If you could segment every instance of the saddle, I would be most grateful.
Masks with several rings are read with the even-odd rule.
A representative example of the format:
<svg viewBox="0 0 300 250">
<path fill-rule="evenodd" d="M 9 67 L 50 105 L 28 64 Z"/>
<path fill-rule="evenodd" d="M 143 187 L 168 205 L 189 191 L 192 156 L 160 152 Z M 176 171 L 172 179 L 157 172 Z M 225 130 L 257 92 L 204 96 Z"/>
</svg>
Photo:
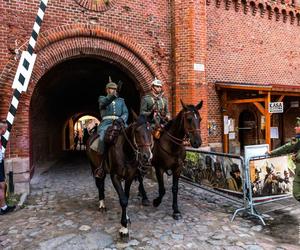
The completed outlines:
<svg viewBox="0 0 300 250">
<path fill-rule="evenodd" d="M 165 113 L 163 110 L 161 113 L 157 115 L 158 119 L 154 118 L 154 125 L 155 123 L 152 133 L 153 137 L 158 140 L 159 138 L 160 140 L 160 137 L 163 131 L 164 127 L 168 122 L 168 119 L 167 121 Z"/>
</svg>

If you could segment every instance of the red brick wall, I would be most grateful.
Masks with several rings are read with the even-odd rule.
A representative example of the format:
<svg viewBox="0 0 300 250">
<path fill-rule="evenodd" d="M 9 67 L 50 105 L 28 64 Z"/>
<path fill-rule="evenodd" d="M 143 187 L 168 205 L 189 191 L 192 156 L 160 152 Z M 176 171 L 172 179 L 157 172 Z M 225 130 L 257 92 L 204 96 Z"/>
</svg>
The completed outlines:
<svg viewBox="0 0 300 250">
<path fill-rule="evenodd" d="M 70 57 L 79 55 L 83 52 L 89 55 L 104 55 L 108 58 L 114 59 L 123 66 L 127 66 L 128 72 L 134 75 L 138 82 L 140 91 L 144 92 L 148 90 L 150 82 L 155 75 L 162 79 L 166 84 L 166 93 L 169 94 L 172 78 L 170 66 L 171 54 L 171 42 L 170 7 L 168 2 L 159 0 L 155 1 L 114 1 L 112 6 L 103 12 L 95 12 L 82 7 L 72 0 L 65 1 L 51 0 L 48 4 L 37 47 L 38 58 L 28 92 L 22 95 L 7 151 L 9 157 L 29 156 L 29 105 L 34 88 L 44 73 L 56 64 Z M 0 1 L 0 8 L 0 86 L 1 90 L 0 97 L 0 114 L 2 118 L 6 117 L 12 94 L 11 84 L 16 70 L 17 62 L 14 58 L 16 48 L 26 49 L 38 7 L 39 1 Z M 93 46 L 97 43 L 97 39 L 99 51 L 93 51 Z M 43 151 L 48 152 L 47 147 Z"/>
<path fill-rule="evenodd" d="M 190 104 L 197 104 L 201 99 L 205 102 L 200 112 L 202 117 L 201 132 L 203 146 L 207 146 L 207 109 L 208 105 L 206 80 L 205 71 L 196 71 L 194 69 L 194 64 L 203 64 L 205 70 L 206 56 L 206 4 L 204 0 L 198 0 L 194 1 L 174 1 L 173 9 L 174 11 L 173 17 L 174 55 L 174 73 L 175 79 L 173 89 L 173 107 L 175 112 L 178 112 L 181 108 L 180 99 Z"/>
<path fill-rule="evenodd" d="M 130 54 L 121 53 L 119 63 L 125 63 L 125 58 L 137 59 L 137 64 L 141 63 L 145 66 L 128 68 L 129 72 L 136 70 L 135 76 L 138 80 L 140 91 L 146 91 L 149 87 L 149 75 L 157 75 L 167 83 L 166 91 L 170 98 L 174 115 L 180 108 L 180 99 L 195 104 L 204 99 L 204 106 L 201 112 L 202 118 L 202 135 L 204 144 L 221 141 L 222 123 L 219 100 L 214 88 L 214 82 L 219 81 L 283 84 L 299 84 L 300 52 L 299 30 L 300 16 L 293 7 L 272 1 L 273 5 L 226 0 L 163 1 L 164 0 L 127 1 L 123 0 L 113 1 L 113 6 L 102 12 L 91 11 L 79 6 L 74 0 L 50 0 L 42 27 L 42 35 L 37 48 L 38 59 L 28 93 L 23 94 L 13 129 L 8 151 L 10 157 L 29 156 L 29 106 L 33 90 L 40 78 L 48 69 L 45 65 L 51 67 L 70 56 L 79 55 L 83 51 L 93 54 L 93 42 L 107 44 L 111 50 L 106 55 L 111 58 L 115 56 L 119 46 Z M 39 1 L 35 0 L 14 1 L 0 1 L 0 117 L 6 117 L 12 93 L 11 86 L 17 64 L 15 52 L 16 48 L 26 49 L 26 43 L 30 36 Z M 207 121 L 213 119 L 219 124 L 216 135 L 208 137 L 207 130 Z M 194 63 L 204 65 L 204 71 L 194 71 Z M 100 49 L 105 52 L 105 46 Z"/>
<path fill-rule="evenodd" d="M 292 6 L 285 6 L 278 2 L 270 5 L 267 10 L 266 5 L 260 5 L 256 2 L 252 2 L 248 1 L 244 4 L 239 1 L 230 1 L 208 0 L 207 13 L 207 81 L 210 86 L 209 99 L 209 104 L 210 110 L 208 119 L 213 119 L 218 121 L 218 131 L 216 135 L 209 138 L 211 142 L 216 142 L 221 141 L 222 127 L 221 113 L 219 99 L 214 88 L 214 83 L 218 81 L 224 81 L 242 83 L 273 84 L 292 85 L 300 85 L 300 76 L 299 72 L 300 64 L 300 43 L 299 34 L 300 30 L 299 15 Z M 278 15 L 276 13 L 278 7 Z M 288 13 L 286 17 L 284 13 Z"/>
</svg>

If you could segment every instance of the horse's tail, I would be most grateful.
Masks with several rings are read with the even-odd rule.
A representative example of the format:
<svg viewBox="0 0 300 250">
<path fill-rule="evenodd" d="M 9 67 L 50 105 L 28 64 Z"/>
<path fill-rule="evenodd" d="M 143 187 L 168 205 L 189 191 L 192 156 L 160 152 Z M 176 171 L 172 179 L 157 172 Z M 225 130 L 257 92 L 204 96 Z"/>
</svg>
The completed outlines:
<svg viewBox="0 0 300 250">
<path fill-rule="evenodd" d="M 99 153 L 92 149 L 91 146 L 92 144 L 99 136 L 97 132 L 98 131 L 94 131 L 89 137 L 86 144 L 86 153 L 89 160 L 92 174 L 94 174 L 95 171 L 99 164 L 98 163 Z"/>
</svg>

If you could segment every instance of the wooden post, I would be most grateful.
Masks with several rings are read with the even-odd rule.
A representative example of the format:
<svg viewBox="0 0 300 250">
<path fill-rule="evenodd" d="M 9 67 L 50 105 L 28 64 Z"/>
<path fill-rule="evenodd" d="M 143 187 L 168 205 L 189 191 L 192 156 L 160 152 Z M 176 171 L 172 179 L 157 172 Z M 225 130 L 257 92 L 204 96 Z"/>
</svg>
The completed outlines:
<svg viewBox="0 0 300 250">
<path fill-rule="evenodd" d="M 270 151 L 271 149 L 271 140 L 270 136 L 271 120 L 271 116 L 269 112 L 269 104 L 271 100 L 271 96 L 270 92 L 268 92 L 265 100 L 265 113 L 266 121 L 265 136 L 266 144 L 269 144 Z"/>
<path fill-rule="evenodd" d="M 222 109 L 223 117 L 222 115 L 223 121 L 223 126 L 224 124 L 224 116 L 228 116 L 228 112 L 227 107 L 228 109 L 227 98 L 227 91 L 226 89 L 223 93 L 222 107 L 223 111 Z M 224 134 L 224 128 L 223 130 L 223 151 L 224 153 L 228 153 L 229 151 L 229 146 L 228 142 L 229 138 L 228 139 L 228 134 Z"/>
</svg>

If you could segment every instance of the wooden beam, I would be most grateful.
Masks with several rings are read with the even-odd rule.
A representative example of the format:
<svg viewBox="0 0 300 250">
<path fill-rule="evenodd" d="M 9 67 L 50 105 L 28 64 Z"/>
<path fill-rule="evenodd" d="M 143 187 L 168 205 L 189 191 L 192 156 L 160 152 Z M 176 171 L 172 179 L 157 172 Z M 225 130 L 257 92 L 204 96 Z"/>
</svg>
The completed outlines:
<svg viewBox="0 0 300 250">
<path fill-rule="evenodd" d="M 290 92 L 286 91 L 288 92 L 278 91 L 272 91 L 272 96 L 276 95 L 277 96 L 282 96 L 280 95 L 289 96 L 295 96 L 300 97 L 300 93 L 294 92 Z M 266 91 L 260 91 L 262 92 L 258 92 L 261 94 L 267 94 Z"/>
<path fill-rule="evenodd" d="M 249 103 L 260 102 L 264 102 L 265 100 L 265 98 L 253 98 L 251 99 L 245 99 L 231 100 L 226 102 L 229 104 L 236 104 Z"/>
<path fill-rule="evenodd" d="M 224 125 L 224 116 L 228 116 L 228 112 L 227 108 L 228 104 L 227 98 L 228 98 L 227 94 L 227 90 L 224 90 L 222 96 L 222 100 L 223 116 L 223 127 Z M 224 153 L 228 153 L 229 151 L 229 142 L 228 144 L 229 138 L 228 134 L 224 134 L 224 127 L 223 129 L 223 151 Z"/>
<path fill-rule="evenodd" d="M 215 85 L 218 90 L 221 89 L 233 89 L 244 90 L 265 91 L 269 91 L 273 88 L 271 86 L 267 86 L 249 85 L 231 84 L 224 84 L 216 82 Z"/>
<path fill-rule="evenodd" d="M 285 95 L 281 95 L 278 99 L 277 102 L 282 102 L 283 98 L 284 100 Z"/>
<path fill-rule="evenodd" d="M 264 107 L 259 103 L 257 102 L 252 103 L 255 105 L 262 115 L 265 115 L 266 111 Z"/>
<path fill-rule="evenodd" d="M 265 136 L 266 144 L 269 144 L 270 151 L 271 149 L 271 140 L 270 136 L 271 120 L 271 116 L 268 109 L 269 109 L 269 104 L 271 100 L 271 95 L 269 91 L 265 99 L 265 113 L 266 121 Z"/>
</svg>

